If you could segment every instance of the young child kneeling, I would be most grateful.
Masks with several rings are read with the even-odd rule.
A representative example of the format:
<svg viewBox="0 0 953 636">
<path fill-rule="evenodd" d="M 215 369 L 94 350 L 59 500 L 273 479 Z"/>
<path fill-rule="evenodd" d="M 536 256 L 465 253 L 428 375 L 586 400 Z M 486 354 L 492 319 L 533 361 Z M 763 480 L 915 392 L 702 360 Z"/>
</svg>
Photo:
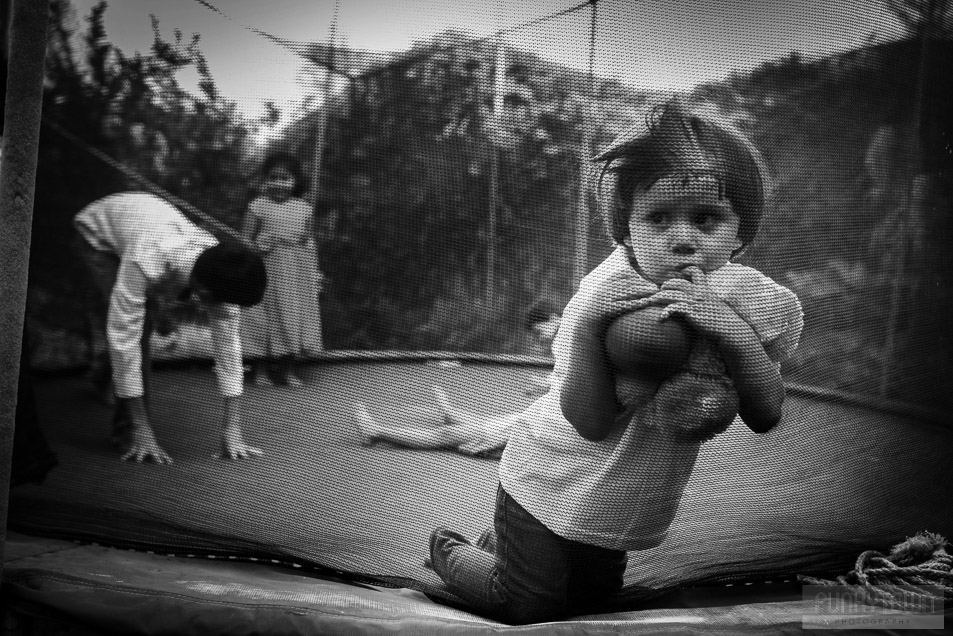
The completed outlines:
<svg viewBox="0 0 953 636">
<path fill-rule="evenodd" d="M 656 108 L 638 133 L 624 136 L 598 158 L 616 179 L 607 225 L 618 248 L 583 281 L 568 305 L 553 347 L 555 363 L 551 390 L 522 413 L 526 425 L 514 427 L 500 464 L 493 540 L 471 541 L 451 529 L 436 528 L 429 539 L 431 564 L 450 590 L 485 615 L 508 623 L 526 624 L 601 610 L 622 587 L 628 551 L 653 548 L 663 542 L 703 442 L 725 429 L 737 414 L 751 430 L 764 434 L 780 421 L 784 392 L 778 363 L 797 347 L 803 316 L 795 295 L 751 268 L 730 262 L 755 238 L 768 192 L 768 177 L 759 153 L 742 134 L 716 116 L 694 109 L 676 99 Z M 690 334 L 691 350 L 677 370 L 661 374 L 614 368 L 615 352 L 606 350 L 606 331 L 620 316 L 640 311 L 656 313 L 660 321 L 679 321 Z"/>
</svg>

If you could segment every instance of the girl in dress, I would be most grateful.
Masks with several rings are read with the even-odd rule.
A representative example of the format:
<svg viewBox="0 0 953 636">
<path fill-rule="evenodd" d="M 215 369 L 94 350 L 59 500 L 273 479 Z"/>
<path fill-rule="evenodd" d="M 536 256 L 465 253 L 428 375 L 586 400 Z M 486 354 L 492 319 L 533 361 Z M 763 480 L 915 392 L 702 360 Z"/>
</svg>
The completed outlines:
<svg viewBox="0 0 953 636">
<path fill-rule="evenodd" d="M 324 278 L 319 269 L 313 227 L 312 207 L 301 197 L 308 188 L 300 162 L 290 154 L 271 154 L 262 165 L 262 194 L 251 201 L 244 220 L 242 234 L 261 251 L 267 269 L 269 284 L 261 304 L 246 311 L 243 316 L 242 335 L 246 358 L 253 360 L 253 374 L 256 385 L 270 386 L 275 382 L 292 387 L 302 386 L 302 382 L 295 373 L 295 361 L 323 349 L 319 300 Z"/>
</svg>

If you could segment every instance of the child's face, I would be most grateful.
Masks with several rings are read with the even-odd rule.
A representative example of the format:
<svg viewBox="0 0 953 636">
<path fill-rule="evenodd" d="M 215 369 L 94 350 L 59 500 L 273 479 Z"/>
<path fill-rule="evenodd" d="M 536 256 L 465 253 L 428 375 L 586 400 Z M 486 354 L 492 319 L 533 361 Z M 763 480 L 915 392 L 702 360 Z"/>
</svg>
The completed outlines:
<svg viewBox="0 0 953 636">
<path fill-rule="evenodd" d="M 271 169 L 266 176 L 265 188 L 268 196 L 275 200 L 280 201 L 288 199 L 292 194 L 295 184 L 294 176 L 288 167 L 280 165 Z"/>
<path fill-rule="evenodd" d="M 689 178 L 678 176 L 662 178 L 646 191 L 637 191 L 633 197 L 632 211 L 629 222 L 630 244 L 636 260 L 644 275 L 657 284 L 673 278 L 684 278 L 683 270 L 689 266 L 697 266 L 706 272 L 717 270 L 728 262 L 733 252 L 742 246 L 738 233 L 740 219 L 728 201 L 719 195 L 719 183 L 712 177 L 703 175 Z"/>
</svg>

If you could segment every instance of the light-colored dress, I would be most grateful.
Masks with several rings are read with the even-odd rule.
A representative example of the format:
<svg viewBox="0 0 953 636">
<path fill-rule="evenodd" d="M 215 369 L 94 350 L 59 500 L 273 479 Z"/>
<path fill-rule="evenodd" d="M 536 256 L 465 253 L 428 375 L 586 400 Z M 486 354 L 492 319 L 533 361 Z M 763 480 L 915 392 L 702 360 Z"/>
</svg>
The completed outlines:
<svg viewBox="0 0 953 636">
<path fill-rule="evenodd" d="M 259 197 L 250 203 L 243 225 L 243 234 L 261 250 L 268 276 L 268 283 L 262 303 L 244 311 L 242 321 L 243 356 L 252 359 L 274 359 L 288 356 L 303 357 L 323 349 L 322 328 L 319 302 L 320 278 L 310 205 L 301 198 L 292 198 L 280 203 L 266 197 Z"/>
</svg>

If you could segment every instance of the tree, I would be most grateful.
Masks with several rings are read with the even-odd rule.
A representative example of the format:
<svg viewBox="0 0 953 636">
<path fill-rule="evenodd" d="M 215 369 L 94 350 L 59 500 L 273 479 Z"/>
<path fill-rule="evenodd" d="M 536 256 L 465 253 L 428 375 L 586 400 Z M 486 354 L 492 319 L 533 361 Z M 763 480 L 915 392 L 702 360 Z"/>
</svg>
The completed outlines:
<svg viewBox="0 0 953 636">
<path fill-rule="evenodd" d="M 904 25 L 911 37 L 919 38 L 925 35 L 932 38 L 943 39 L 953 39 L 953 4 L 948 0 L 883 0 L 885 5 Z"/>
<path fill-rule="evenodd" d="M 448 32 L 416 44 L 411 50 L 373 65 L 363 63 L 364 72 L 353 79 L 347 92 L 333 100 L 318 205 L 318 218 L 339 218 L 335 240 L 322 247 L 322 265 L 334 282 L 324 294 L 328 343 L 345 348 L 410 348 L 512 351 L 526 310 L 543 296 L 557 303 L 566 301 L 572 290 L 572 212 L 576 208 L 583 107 L 589 79 L 582 73 L 559 66 L 511 46 L 500 52 L 496 41 L 471 41 L 460 33 Z M 602 142 L 629 124 L 629 105 L 641 96 L 606 81 L 596 99 L 598 112 L 609 111 L 596 127 Z M 312 113 L 290 126 L 282 145 L 310 158 L 318 117 Z M 359 55 L 336 49 L 334 58 L 359 60 Z M 590 228 L 598 238 L 604 235 L 600 222 Z"/>
</svg>

